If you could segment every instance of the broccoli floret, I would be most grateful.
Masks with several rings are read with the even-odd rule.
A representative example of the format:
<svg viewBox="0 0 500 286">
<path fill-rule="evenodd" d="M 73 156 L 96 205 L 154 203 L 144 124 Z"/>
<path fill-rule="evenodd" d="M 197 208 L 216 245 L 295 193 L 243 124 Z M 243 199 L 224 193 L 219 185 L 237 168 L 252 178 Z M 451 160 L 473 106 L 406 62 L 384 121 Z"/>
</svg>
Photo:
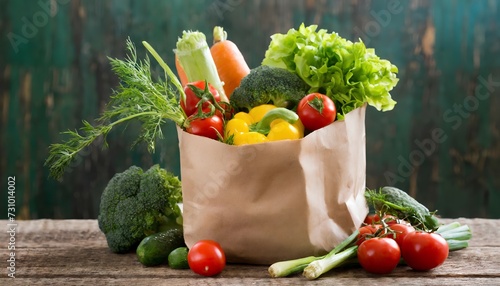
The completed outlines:
<svg viewBox="0 0 500 286">
<path fill-rule="evenodd" d="M 241 80 L 239 87 L 234 90 L 230 97 L 231 104 L 236 111 L 247 111 L 256 106 L 264 104 L 272 104 L 278 107 L 283 107 L 294 110 L 298 103 L 307 93 L 310 87 L 296 74 L 286 69 L 262 65 L 251 70 L 249 74 Z"/>
<path fill-rule="evenodd" d="M 110 251 L 117 253 L 125 253 L 134 250 L 143 238 L 149 235 L 160 231 L 166 227 L 180 227 L 179 223 L 181 216 L 180 210 L 176 203 L 182 202 L 181 182 L 177 177 L 156 165 L 145 172 L 140 168 L 133 166 L 121 173 L 115 174 L 102 193 L 98 221 L 99 227 L 105 235 Z"/>
</svg>

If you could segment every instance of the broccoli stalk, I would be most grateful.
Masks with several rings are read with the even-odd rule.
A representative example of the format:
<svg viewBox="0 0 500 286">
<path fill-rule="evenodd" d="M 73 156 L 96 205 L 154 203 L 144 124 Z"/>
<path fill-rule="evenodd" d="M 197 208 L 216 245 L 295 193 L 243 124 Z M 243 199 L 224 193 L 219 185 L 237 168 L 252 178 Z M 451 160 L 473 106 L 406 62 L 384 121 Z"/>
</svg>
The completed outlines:
<svg viewBox="0 0 500 286">
<path fill-rule="evenodd" d="M 177 177 L 156 165 L 145 172 L 140 168 L 133 166 L 121 173 L 115 174 L 106 187 L 102 194 L 98 219 L 99 228 L 105 234 L 108 245 L 111 251 L 117 253 L 126 253 L 134 250 L 141 240 L 147 236 L 168 228 L 181 227 L 181 212 L 177 204 L 182 202 L 181 183 Z"/>
<path fill-rule="evenodd" d="M 282 107 L 290 109 L 295 109 L 300 100 L 308 93 L 309 87 L 298 75 L 285 69 L 281 68 L 265 66 L 260 66 L 251 70 L 247 76 L 243 78 L 238 88 L 236 88 L 230 97 L 230 102 L 236 111 L 248 111 L 254 107 L 264 104 L 272 104 L 278 107 Z"/>
</svg>

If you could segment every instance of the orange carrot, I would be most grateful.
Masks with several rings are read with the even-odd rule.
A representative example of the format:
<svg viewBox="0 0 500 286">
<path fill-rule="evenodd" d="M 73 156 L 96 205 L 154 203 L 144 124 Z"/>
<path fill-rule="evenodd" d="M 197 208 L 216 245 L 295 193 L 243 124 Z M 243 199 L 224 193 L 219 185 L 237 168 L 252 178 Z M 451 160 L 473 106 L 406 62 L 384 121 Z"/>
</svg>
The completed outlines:
<svg viewBox="0 0 500 286">
<path fill-rule="evenodd" d="M 222 27 L 215 26 L 214 31 L 213 30 L 214 42 L 210 50 L 220 78 L 224 83 L 224 90 L 228 98 L 229 98 L 233 91 L 239 86 L 242 79 L 250 73 L 250 69 L 238 47 L 231 41 L 227 40 L 227 34 Z"/>
<path fill-rule="evenodd" d="M 185 87 L 188 82 L 187 76 L 183 68 L 182 67 L 178 58 L 176 54 L 175 56 L 175 64 L 178 76 L 181 83 L 182 87 Z"/>
</svg>

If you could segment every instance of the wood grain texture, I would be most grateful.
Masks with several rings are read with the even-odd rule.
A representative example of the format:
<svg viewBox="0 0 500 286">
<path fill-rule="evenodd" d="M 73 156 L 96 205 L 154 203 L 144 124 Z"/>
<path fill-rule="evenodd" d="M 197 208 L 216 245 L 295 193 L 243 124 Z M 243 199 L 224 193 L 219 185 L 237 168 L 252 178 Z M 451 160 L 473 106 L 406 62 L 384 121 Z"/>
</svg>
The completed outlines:
<svg viewBox="0 0 500 286">
<path fill-rule="evenodd" d="M 500 253 L 500 243 L 496 238 L 499 234 L 500 221 L 488 219 L 443 219 L 442 222 L 458 221 L 471 227 L 473 234 L 469 248 L 452 253 L 443 265 L 429 272 L 415 272 L 401 265 L 391 274 L 384 276 L 370 275 L 359 267 L 354 267 L 334 270 L 327 273 L 317 280 L 309 281 L 299 275 L 286 278 L 270 278 L 266 266 L 229 264 L 222 274 L 214 278 L 206 278 L 199 276 L 188 270 L 173 270 L 166 266 L 144 267 L 137 260 L 135 254 L 112 254 L 107 247 L 104 235 L 100 232 L 96 220 L 42 220 L 18 221 L 18 231 L 16 235 L 16 279 L 7 278 L 4 272 L 0 278 L 0 284 L 5 285 L 181 285 L 368 285 L 461 285 L 498 285 L 500 281 L 500 263 L 497 258 Z M 2 249 L 0 253 L 4 258 L 7 254 L 6 249 Z M 0 240 L 7 239 L 3 233 Z M 1 224 L 6 225 L 5 219 Z"/>
<path fill-rule="evenodd" d="M 385 185 L 395 185 L 407 191 L 430 208 L 447 217 L 473 217 L 500 218 L 500 136 L 500 114 L 495 108 L 499 106 L 500 84 L 500 52 L 499 1 L 361 0 L 328 1 L 324 0 L 257 1 L 239 0 L 106 1 L 56 0 L 2 0 L 0 14 L 0 178 L 15 175 L 17 179 L 17 217 L 22 218 L 93 218 L 97 217 L 100 194 L 112 175 L 134 164 L 147 168 L 155 162 L 179 175 L 179 160 L 177 138 L 173 124 L 165 125 L 166 138 L 159 143 L 156 154 L 149 154 L 144 146 L 129 150 L 138 130 L 136 124 L 113 132 L 108 138 L 109 148 L 104 150 L 97 144 L 84 151 L 69 169 L 62 183 L 49 179 L 47 167 L 43 165 L 49 145 L 63 140 L 59 132 L 80 127 L 82 120 L 93 121 L 103 109 L 117 80 L 111 71 L 107 57 L 124 57 L 125 38 L 130 37 L 136 44 L 145 39 L 157 49 L 169 65 L 173 66 L 173 49 L 178 36 L 185 30 L 200 30 L 210 37 L 213 26 L 220 25 L 226 29 L 230 39 L 237 43 L 251 68 L 260 64 L 272 34 L 298 27 L 299 23 L 316 24 L 353 41 L 361 39 L 381 57 L 388 59 L 399 67 L 400 82 L 392 94 L 398 103 L 393 111 L 381 113 L 370 107 L 367 112 L 367 186 L 373 188 Z M 0 204 L 1 217 L 5 218 L 5 204 Z M 138 44 L 139 55 L 143 56 L 146 51 Z"/>
</svg>

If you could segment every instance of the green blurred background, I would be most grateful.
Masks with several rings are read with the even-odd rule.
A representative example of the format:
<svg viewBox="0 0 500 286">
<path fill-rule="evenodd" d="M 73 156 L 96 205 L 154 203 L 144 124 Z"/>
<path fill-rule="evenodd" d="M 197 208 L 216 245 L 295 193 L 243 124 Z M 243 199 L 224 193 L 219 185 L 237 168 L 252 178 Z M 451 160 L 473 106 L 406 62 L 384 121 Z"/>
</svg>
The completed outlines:
<svg viewBox="0 0 500 286">
<path fill-rule="evenodd" d="M 500 218 L 500 112 L 494 112 L 500 105 L 500 1 L 435 1 L 289 0 L 143 0 L 0 0 L 0 177 L 2 182 L 0 218 L 5 218 L 7 211 L 7 176 L 16 176 L 16 219 L 57 218 L 96 218 L 101 192 L 112 175 L 134 164 L 146 168 L 157 162 L 179 176 L 179 157 L 175 125 L 165 125 L 166 139 L 158 143 L 156 154 L 149 154 L 143 145 L 130 149 L 138 130 L 134 124 L 111 133 L 108 138 L 109 148 L 104 150 L 95 146 L 82 153 L 68 171 L 61 182 L 48 178 L 48 169 L 44 165 L 49 145 L 64 139 L 58 132 L 81 127 L 81 119 L 92 121 L 100 114 L 117 82 L 106 57 L 124 57 L 126 37 L 137 43 L 140 57 L 146 54 L 139 42 L 146 40 L 158 50 L 169 65 L 173 67 L 173 47 L 183 30 L 198 30 L 204 32 L 210 42 L 212 28 L 217 24 L 226 28 L 230 39 L 237 44 L 251 67 L 259 66 L 272 34 L 299 27 L 300 23 L 314 24 L 354 41 L 360 38 L 382 58 L 388 59 L 399 67 L 400 82 L 391 95 L 398 103 L 393 111 L 382 113 L 370 107 L 367 111 L 366 128 L 367 138 L 367 186 L 373 188 L 388 185 L 400 187 L 444 217 L 475 217 Z"/>
</svg>

